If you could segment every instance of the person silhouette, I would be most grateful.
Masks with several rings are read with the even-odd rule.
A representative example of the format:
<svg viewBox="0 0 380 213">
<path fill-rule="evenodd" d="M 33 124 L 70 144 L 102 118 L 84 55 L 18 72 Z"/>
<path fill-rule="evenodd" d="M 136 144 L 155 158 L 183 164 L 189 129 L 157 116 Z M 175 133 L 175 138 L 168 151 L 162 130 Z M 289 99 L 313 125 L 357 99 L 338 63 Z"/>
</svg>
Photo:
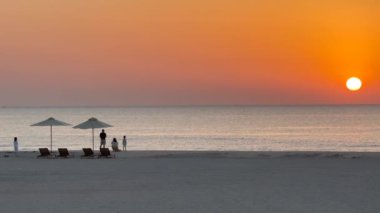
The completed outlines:
<svg viewBox="0 0 380 213">
<path fill-rule="evenodd" d="M 16 156 L 18 152 L 18 142 L 17 137 L 14 137 L 13 146 L 14 144 L 14 152 Z"/>
<path fill-rule="evenodd" d="M 104 129 L 102 129 L 102 130 L 99 136 L 100 136 L 100 148 L 105 148 L 106 142 L 106 140 L 107 134 L 106 134 Z"/>
<path fill-rule="evenodd" d="M 123 142 L 122 140 L 123 146 L 123 151 L 126 151 L 127 143 L 127 141 L 126 136 L 123 136 Z"/>
<path fill-rule="evenodd" d="M 113 138 L 113 139 L 111 143 L 112 149 L 115 153 L 116 152 L 120 151 L 118 147 L 118 143 L 116 139 L 117 138 Z"/>
</svg>

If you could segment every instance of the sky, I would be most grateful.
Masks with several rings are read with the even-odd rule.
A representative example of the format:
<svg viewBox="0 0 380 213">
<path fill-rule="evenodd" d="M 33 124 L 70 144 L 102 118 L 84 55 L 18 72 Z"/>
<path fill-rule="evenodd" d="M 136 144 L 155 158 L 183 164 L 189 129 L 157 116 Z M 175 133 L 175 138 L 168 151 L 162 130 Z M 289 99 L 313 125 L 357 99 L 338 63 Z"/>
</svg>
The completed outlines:
<svg viewBox="0 0 380 213">
<path fill-rule="evenodd" d="M 69 0 L 62 1 L 49 0 L 0 0 L 0 106 L 118 106 L 141 105 L 253 105 L 342 104 L 380 104 L 380 1 L 376 0 L 188 0 Z M 349 92 L 345 87 L 345 81 L 352 76 L 360 77 L 364 87 L 358 92 Z"/>
</svg>

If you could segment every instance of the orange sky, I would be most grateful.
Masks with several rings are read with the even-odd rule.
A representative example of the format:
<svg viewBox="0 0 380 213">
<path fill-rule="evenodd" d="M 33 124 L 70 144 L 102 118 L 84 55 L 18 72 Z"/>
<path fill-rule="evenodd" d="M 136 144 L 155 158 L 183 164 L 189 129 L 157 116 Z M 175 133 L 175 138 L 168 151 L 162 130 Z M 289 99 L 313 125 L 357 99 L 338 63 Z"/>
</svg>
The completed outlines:
<svg viewBox="0 0 380 213">
<path fill-rule="evenodd" d="M 62 1 L 49 0 L 2 0 L 0 4 L 0 93 L 2 106 L 67 105 L 136 105 L 229 104 L 380 104 L 380 0 L 242 0 L 238 1 L 214 0 L 196 0 L 188 1 L 166 0 L 69 0 Z M 361 77 L 365 86 L 360 92 L 352 93 L 345 90 L 345 80 L 351 76 Z"/>
</svg>

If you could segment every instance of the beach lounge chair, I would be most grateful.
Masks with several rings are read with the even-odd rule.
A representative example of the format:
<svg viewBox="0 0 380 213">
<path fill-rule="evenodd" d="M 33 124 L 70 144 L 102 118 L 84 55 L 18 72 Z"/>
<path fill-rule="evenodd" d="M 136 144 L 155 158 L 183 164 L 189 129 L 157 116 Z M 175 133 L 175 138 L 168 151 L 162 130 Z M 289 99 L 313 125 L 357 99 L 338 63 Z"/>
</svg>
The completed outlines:
<svg viewBox="0 0 380 213">
<path fill-rule="evenodd" d="M 53 157 L 50 152 L 48 148 L 39 148 L 40 155 L 36 157 L 39 158 L 43 157 L 45 158 L 49 158 Z"/>
<path fill-rule="evenodd" d="M 59 157 L 66 158 L 71 156 L 67 148 L 58 148 L 59 155 L 56 156 Z"/>
<path fill-rule="evenodd" d="M 115 158 L 115 155 L 111 155 L 111 153 L 109 149 L 107 148 L 101 148 L 100 151 L 100 155 L 98 155 L 98 158 L 104 157 L 107 158 Z"/>
<path fill-rule="evenodd" d="M 95 156 L 93 150 L 90 148 L 84 148 L 82 149 L 84 154 L 84 155 L 81 156 L 81 158 L 94 158 Z"/>
</svg>

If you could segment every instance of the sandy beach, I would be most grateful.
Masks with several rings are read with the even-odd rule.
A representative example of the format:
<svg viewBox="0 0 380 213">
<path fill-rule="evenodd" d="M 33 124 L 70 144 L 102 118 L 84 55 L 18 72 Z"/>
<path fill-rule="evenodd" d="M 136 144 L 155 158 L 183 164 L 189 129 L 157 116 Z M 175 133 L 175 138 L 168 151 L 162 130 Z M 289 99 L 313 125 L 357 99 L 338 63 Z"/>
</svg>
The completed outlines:
<svg viewBox="0 0 380 213">
<path fill-rule="evenodd" d="M 1 212 L 290 212 L 379 212 L 380 182 L 380 155 L 376 153 L 330 153 L 308 152 L 171 152 L 132 151 L 132 152 L 117 153 L 117 159 L 79 159 L 81 152 L 76 152 L 73 159 L 36 159 L 37 153 L 31 152 L 24 152 L 15 157 L 11 154 L 2 152 L 0 160 L 0 200 Z"/>
</svg>

